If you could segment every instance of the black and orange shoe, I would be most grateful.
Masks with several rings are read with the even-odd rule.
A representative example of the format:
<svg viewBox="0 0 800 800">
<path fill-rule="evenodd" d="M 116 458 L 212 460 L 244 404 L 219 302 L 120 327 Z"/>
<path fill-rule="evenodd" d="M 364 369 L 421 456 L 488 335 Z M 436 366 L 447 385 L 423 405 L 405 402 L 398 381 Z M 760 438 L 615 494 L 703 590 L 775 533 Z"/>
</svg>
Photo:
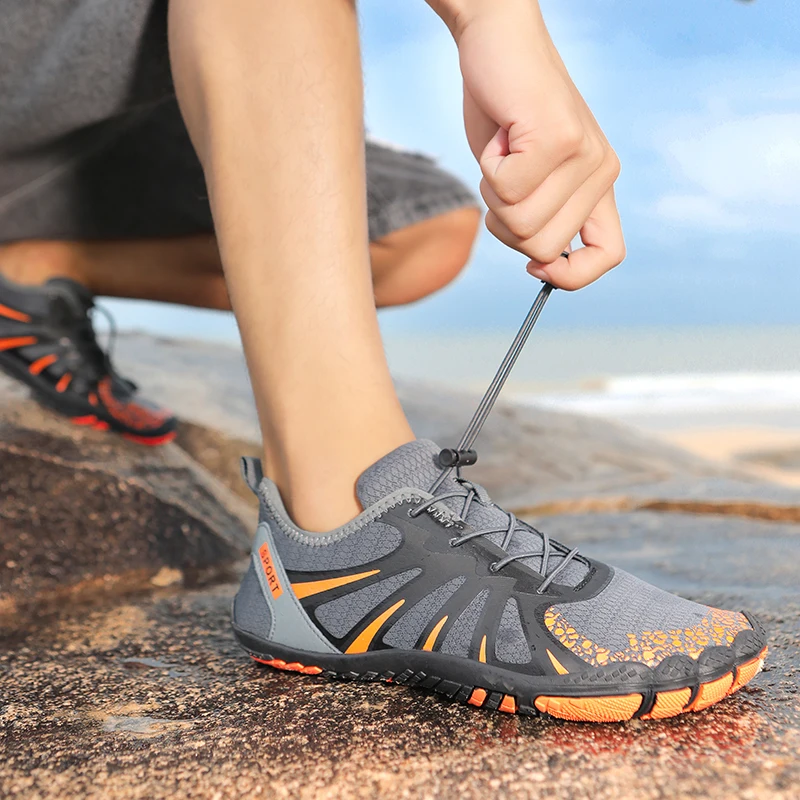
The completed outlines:
<svg viewBox="0 0 800 800">
<path fill-rule="evenodd" d="M 324 534 L 301 531 L 287 514 L 276 486 L 263 476 L 257 460 L 243 459 L 244 477 L 260 499 L 260 516 L 250 565 L 233 605 L 233 627 L 237 639 L 254 660 L 282 670 L 341 679 L 388 682 L 426 689 L 480 708 L 582 721 L 602 722 L 664 718 L 704 709 L 740 689 L 758 673 L 766 654 L 765 631 L 750 614 L 711 608 L 674 596 L 554 541 L 491 502 L 484 489 L 448 467 L 453 451 L 441 451 L 433 442 L 420 440 L 404 445 L 366 470 L 356 488 L 364 512 L 342 527 Z"/>
<path fill-rule="evenodd" d="M 22 286 L 0 277 L 0 368 L 10 376 L 26 384 L 40 403 L 67 416 L 77 425 L 118 432 L 134 442 L 150 445 L 164 444 L 175 437 L 176 420 L 171 413 L 139 398 L 135 383 L 119 376 L 114 370 L 109 357 L 98 344 L 90 315 L 95 307 L 91 293 L 75 281 L 62 278 L 52 279 L 40 287 Z"/>
</svg>

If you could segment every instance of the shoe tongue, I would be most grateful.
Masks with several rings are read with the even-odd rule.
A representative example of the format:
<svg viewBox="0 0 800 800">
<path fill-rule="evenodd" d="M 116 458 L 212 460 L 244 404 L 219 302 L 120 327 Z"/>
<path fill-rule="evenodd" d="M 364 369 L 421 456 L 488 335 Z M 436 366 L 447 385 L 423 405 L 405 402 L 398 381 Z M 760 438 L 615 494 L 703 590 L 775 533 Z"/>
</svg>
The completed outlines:
<svg viewBox="0 0 800 800">
<path fill-rule="evenodd" d="M 393 492 L 403 488 L 416 488 L 428 492 L 431 486 L 441 473 L 437 458 L 442 449 L 430 440 L 416 440 L 401 446 L 368 468 L 358 480 L 356 489 L 359 500 L 365 509 L 374 504 Z M 474 528 L 506 528 L 510 518 L 502 509 L 494 505 L 477 502 L 472 503 L 465 521 Z M 509 555 L 542 552 L 543 542 L 541 535 L 523 523 L 519 523 L 507 551 Z M 584 562 L 572 560 L 557 578 L 558 583 L 575 586 L 584 577 L 588 569 Z M 460 513 L 463 503 L 461 497 L 441 501 L 456 514 Z M 548 573 L 557 567 L 563 559 L 562 553 L 554 552 L 548 560 Z M 524 558 L 521 562 L 538 572 L 541 566 L 541 557 Z M 460 485 L 449 477 L 438 490 L 437 494 L 451 491 Z M 505 537 L 504 531 L 486 536 L 499 547 Z"/>
<path fill-rule="evenodd" d="M 442 449 L 430 440 L 416 440 L 401 446 L 378 461 L 366 470 L 358 480 L 356 489 L 358 497 L 363 507 L 367 508 L 396 490 L 408 487 L 428 491 L 441 472 L 438 462 L 438 455 Z"/>
</svg>

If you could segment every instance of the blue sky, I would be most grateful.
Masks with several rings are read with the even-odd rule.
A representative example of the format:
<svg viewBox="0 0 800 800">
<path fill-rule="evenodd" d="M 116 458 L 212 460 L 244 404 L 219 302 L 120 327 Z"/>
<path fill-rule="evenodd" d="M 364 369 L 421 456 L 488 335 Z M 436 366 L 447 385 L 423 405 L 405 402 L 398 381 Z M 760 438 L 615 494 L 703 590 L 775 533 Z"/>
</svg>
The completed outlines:
<svg viewBox="0 0 800 800">
<path fill-rule="evenodd" d="M 618 199 L 628 244 L 628 261 L 596 285 L 551 303 L 547 311 L 548 325 L 587 327 L 659 325 L 800 324 L 800 21 L 795 0 L 644 0 L 542 0 L 545 18 L 570 71 L 621 158 L 624 171 L 618 185 Z M 361 0 L 368 129 L 375 136 L 438 156 L 442 164 L 476 187 L 480 173 L 466 145 L 461 118 L 460 79 L 455 48 L 445 28 L 422 0 Z M 524 271 L 525 260 L 483 233 L 471 267 L 456 285 L 427 302 L 384 314 L 383 325 L 388 334 L 427 330 L 502 329 L 515 327 L 538 286 Z M 155 326 L 168 324 L 192 335 L 199 319 L 189 314 L 164 314 L 146 311 Z M 218 320 L 205 330 L 232 330 L 230 321 Z M 130 324 L 130 312 L 124 312 L 122 322 Z"/>
</svg>

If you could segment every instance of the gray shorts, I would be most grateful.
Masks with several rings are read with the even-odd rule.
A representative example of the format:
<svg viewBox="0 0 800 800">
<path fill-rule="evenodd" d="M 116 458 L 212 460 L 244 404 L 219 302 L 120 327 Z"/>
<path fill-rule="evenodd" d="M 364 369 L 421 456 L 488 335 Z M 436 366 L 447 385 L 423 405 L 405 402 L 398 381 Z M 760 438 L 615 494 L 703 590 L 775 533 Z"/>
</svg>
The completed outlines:
<svg viewBox="0 0 800 800">
<path fill-rule="evenodd" d="M 0 242 L 34 238 L 75 240 L 175 236 L 213 231 L 202 169 L 189 140 L 174 97 L 167 50 L 166 0 L 0 0 Z M 461 207 L 477 205 L 475 197 L 461 181 L 439 168 L 431 158 L 367 142 L 367 186 L 370 239 L 376 240 L 395 230 Z"/>
</svg>

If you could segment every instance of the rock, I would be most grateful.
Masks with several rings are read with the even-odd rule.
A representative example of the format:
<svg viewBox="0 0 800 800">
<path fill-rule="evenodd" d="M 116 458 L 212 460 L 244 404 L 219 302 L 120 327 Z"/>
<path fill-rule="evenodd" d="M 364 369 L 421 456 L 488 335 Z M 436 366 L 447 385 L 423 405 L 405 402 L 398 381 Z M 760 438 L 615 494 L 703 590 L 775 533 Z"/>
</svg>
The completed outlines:
<svg viewBox="0 0 800 800">
<path fill-rule="evenodd" d="M 755 612 L 770 629 L 770 651 L 764 672 L 745 689 L 712 709 L 667 721 L 588 726 L 484 712 L 399 686 L 330 682 L 256 666 L 238 649 L 229 630 L 229 609 L 252 521 L 252 509 L 239 498 L 237 454 L 258 451 L 257 425 L 241 356 L 228 348 L 124 337 L 119 350 L 124 369 L 186 419 L 177 444 L 151 451 L 99 433 L 74 428 L 26 401 L 22 392 L 0 383 L 0 593 L 9 623 L 0 633 L 0 797 L 178 800 L 185 798 L 477 798 L 494 797 L 614 800 L 677 797 L 795 800 L 800 782 L 800 621 L 798 492 L 761 481 L 746 470 L 713 465 L 612 424 L 501 403 L 478 443 L 480 461 L 469 474 L 559 539 L 692 599 Z M 453 445 L 472 414 L 475 398 L 431 387 L 400 384 L 401 397 L 418 435 Z M 192 575 L 211 569 L 202 585 L 192 585 Z"/>
<path fill-rule="evenodd" d="M 76 427 L 11 392 L 0 393 L 0 625 L 24 625 L 25 611 L 103 592 L 119 592 L 144 586 L 152 579 L 165 580 L 164 569 L 173 570 L 168 582 L 197 580 L 206 573 L 224 570 L 247 553 L 255 516 L 250 509 L 176 445 L 158 448 L 143 448 L 116 437 Z"/>
<path fill-rule="evenodd" d="M 406 687 L 336 682 L 279 672 L 255 664 L 236 646 L 229 630 L 228 611 L 235 584 L 196 591 L 164 592 L 86 611 L 69 609 L 20 634 L 0 655 L 0 737 L 5 757 L 0 762 L 0 795 L 30 798 L 221 798 L 460 798 L 480 800 L 487 797 L 593 799 L 688 797 L 795 800 L 800 782 L 800 696 L 797 691 L 800 638 L 800 593 L 788 562 L 793 543 L 800 542 L 800 526 L 765 522 L 698 519 L 691 515 L 641 513 L 555 517 L 547 520 L 554 533 L 696 599 L 718 601 L 732 608 L 743 606 L 760 615 L 771 629 L 770 652 L 765 671 L 746 689 L 709 710 L 666 721 L 593 726 L 523 718 L 476 710 Z"/>
</svg>

